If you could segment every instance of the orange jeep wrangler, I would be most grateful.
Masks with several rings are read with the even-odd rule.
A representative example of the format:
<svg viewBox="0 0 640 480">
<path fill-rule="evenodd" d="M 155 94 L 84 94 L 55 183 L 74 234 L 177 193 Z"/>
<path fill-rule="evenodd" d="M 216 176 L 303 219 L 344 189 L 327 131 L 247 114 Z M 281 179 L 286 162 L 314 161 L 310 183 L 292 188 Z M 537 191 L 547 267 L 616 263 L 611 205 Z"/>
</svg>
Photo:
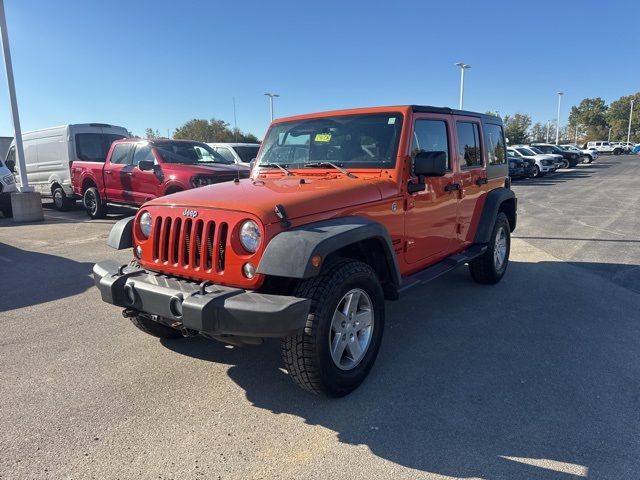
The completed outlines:
<svg viewBox="0 0 640 480">
<path fill-rule="evenodd" d="M 424 106 L 398 106 L 346 110 L 289 117 L 273 121 L 262 144 L 250 178 L 190 190 L 151 200 L 142 206 L 136 216 L 117 222 L 107 241 L 114 249 L 133 248 L 134 259 L 127 266 L 108 261 L 97 263 L 92 271 L 104 301 L 124 308 L 123 314 L 144 332 L 162 338 L 199 335 L 236 345 L 258 344 L 266 337 L 281 337 L 284 363 L 292 379 L 310 392 L 342 397 L 358 387 L 372 368 L 381 344 L 385 318 L 385 299 L 397 300 L 405 289 L 433 279 L 467 262 L 474 281 L 492 285 L 502 278 L 509 262 L 510 234 L 516 226 L 517 200 L 510 186 L 501 118 L 471 112 Z"/>
</svg>

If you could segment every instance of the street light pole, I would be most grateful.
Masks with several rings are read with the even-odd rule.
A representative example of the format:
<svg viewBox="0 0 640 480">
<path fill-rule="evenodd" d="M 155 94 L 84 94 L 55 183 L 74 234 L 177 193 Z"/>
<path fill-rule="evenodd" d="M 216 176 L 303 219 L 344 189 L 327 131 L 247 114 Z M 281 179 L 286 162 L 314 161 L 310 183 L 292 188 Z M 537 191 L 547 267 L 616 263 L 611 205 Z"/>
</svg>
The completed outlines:
<svg viewBox="0 0 640 480">
<path fill-rule="evenodd" d="M 633 113 L 634 99 L 631 99 L 630 108 L 629 123 L 628 128 L 627 145 L 630 141 L 630 137 L 631 127 L 632 117 Z"/>
<path fill-rule="evenodd" d="M 578 142 L 578 125 L 576 125 L 575 136 L 575 143 L 577 146 Z"/>
<path fill-rule="evenodd" d="M 270 119 L 272 123 L 274 118 L 274 113 L 273 100 L 275 97 L 279 97 L 280 96 L 279 94 L 271 93 L 265 93 L 264 95 L 269 97 L 270 107 Z"/>
<path fill-rule="evenodd" d="M 0 25 L 3 53 L 7 80 L 12 118 L 13 122 L 17 162 L 19 166 L 19 170 L 20 184 L 19 191 L 24 192 L 32 192 L 33 188 L 28 185 L 21 129 L 18 110 L 13 72 L 4 6 L 3 0 L 0 0 Z"/>
<path fill-rule="evenodd" d="M 456 66 L 460 67 L 461 71 L 460 87 L 459 108 L 461 110 L 463 109 L 464 91 L 464 82 L 465 70 L 471 68 L 471 66 L 466 64 L 462 62 L 459 62 L 455 64 Z"/>
<path fill-rule="evenodd" d="M 549 143 L 550 130 L 551 120 L 548 120 L 547 122 L 546 139 L 546 143 Z"/>
<path fill-rule="evenodd" d="M 559 141 L 559 127 L 560 117 L 561 99 L 564 93 L 562 92 L 558 92 L 558 107 L 557 114 L 556 133 L 556 137 L 555 144 L 558 145 Z"/>
<path fill-rule="evenodd" d="M 610 143 L 611 137 L 611 132 L 612 128 L 610 127 L 609 126 L 608 139 L 608 143 Z"/>
</svg>

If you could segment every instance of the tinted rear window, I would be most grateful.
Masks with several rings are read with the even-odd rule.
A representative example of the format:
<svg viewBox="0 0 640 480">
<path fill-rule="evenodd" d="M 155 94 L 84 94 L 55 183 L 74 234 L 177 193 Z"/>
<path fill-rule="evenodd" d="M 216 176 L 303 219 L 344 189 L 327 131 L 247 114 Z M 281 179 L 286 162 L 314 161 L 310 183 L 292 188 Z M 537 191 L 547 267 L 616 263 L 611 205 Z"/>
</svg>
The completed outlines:
<svg viewBox="0 0 640 480">
<path fill-rule="evenodd" d="M 116 134 L 92 133 L 80 133 L 75 135 L 76 152 L 79 159 L 84 161 L 105 162 L 108 151 L 113 141 L 125 138 L 125 136 Z"/>
<path fill-rule="evenodd" d="M 233 148 L 240 157 L 242 161 L 248 163 L 256 158 L 259 150 L 259 146 L 234 146 Z"/>
</svg>

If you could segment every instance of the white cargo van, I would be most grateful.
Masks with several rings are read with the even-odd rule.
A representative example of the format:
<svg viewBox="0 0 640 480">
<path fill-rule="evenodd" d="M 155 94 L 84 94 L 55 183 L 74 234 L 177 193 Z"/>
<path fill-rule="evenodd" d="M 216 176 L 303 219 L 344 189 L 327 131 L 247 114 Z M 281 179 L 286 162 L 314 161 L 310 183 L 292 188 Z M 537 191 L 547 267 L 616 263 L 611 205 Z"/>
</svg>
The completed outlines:
<svg viewBox="0 0 640 480">
<path fill-rule="evenodd" d="M 111 144 L 115 140 L 128 137 L 127 128 L 98 123 L 89 123 L 60 126 L 28 132 L 22 135 L 25 155 L 26 173 L 30 185 L 44 196 L 53 197 L 55 207 L 60 210 L 65 210 L 71 207 L 77 198 L 73 193 L 70 174 L 71 163 L 75 160 L 97 161 L 104 162 Z M 11 143 L 5 162 L 10 169 L 17 171 L 18 167 L 15 156 L 15 142 Z"/>
</svg>

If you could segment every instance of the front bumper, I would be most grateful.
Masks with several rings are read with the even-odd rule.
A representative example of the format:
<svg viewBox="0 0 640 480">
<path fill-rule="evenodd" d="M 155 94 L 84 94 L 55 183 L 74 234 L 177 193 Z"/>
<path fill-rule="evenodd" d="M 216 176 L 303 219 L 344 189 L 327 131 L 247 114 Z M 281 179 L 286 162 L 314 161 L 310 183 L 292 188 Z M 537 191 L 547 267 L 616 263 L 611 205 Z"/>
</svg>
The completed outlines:
<svg viewBox="0 0 640 480">
<path fill-rule="evenodd" d="M 285 337 L 301 331 L 305 324 L 310 306 L 310 300 L 296 297 L 258 293 L 236 288 L 204 283 L 202 284 L 145 270 L 134 266 L 121 266 L 113 261 L 104 261 L 96 264 L 93 269 L 94 280 L 104 302 L 158 316 L 181 325 L 181 327 L 212 335 L 232 335 L 252 337 Z"/>
</svg>

